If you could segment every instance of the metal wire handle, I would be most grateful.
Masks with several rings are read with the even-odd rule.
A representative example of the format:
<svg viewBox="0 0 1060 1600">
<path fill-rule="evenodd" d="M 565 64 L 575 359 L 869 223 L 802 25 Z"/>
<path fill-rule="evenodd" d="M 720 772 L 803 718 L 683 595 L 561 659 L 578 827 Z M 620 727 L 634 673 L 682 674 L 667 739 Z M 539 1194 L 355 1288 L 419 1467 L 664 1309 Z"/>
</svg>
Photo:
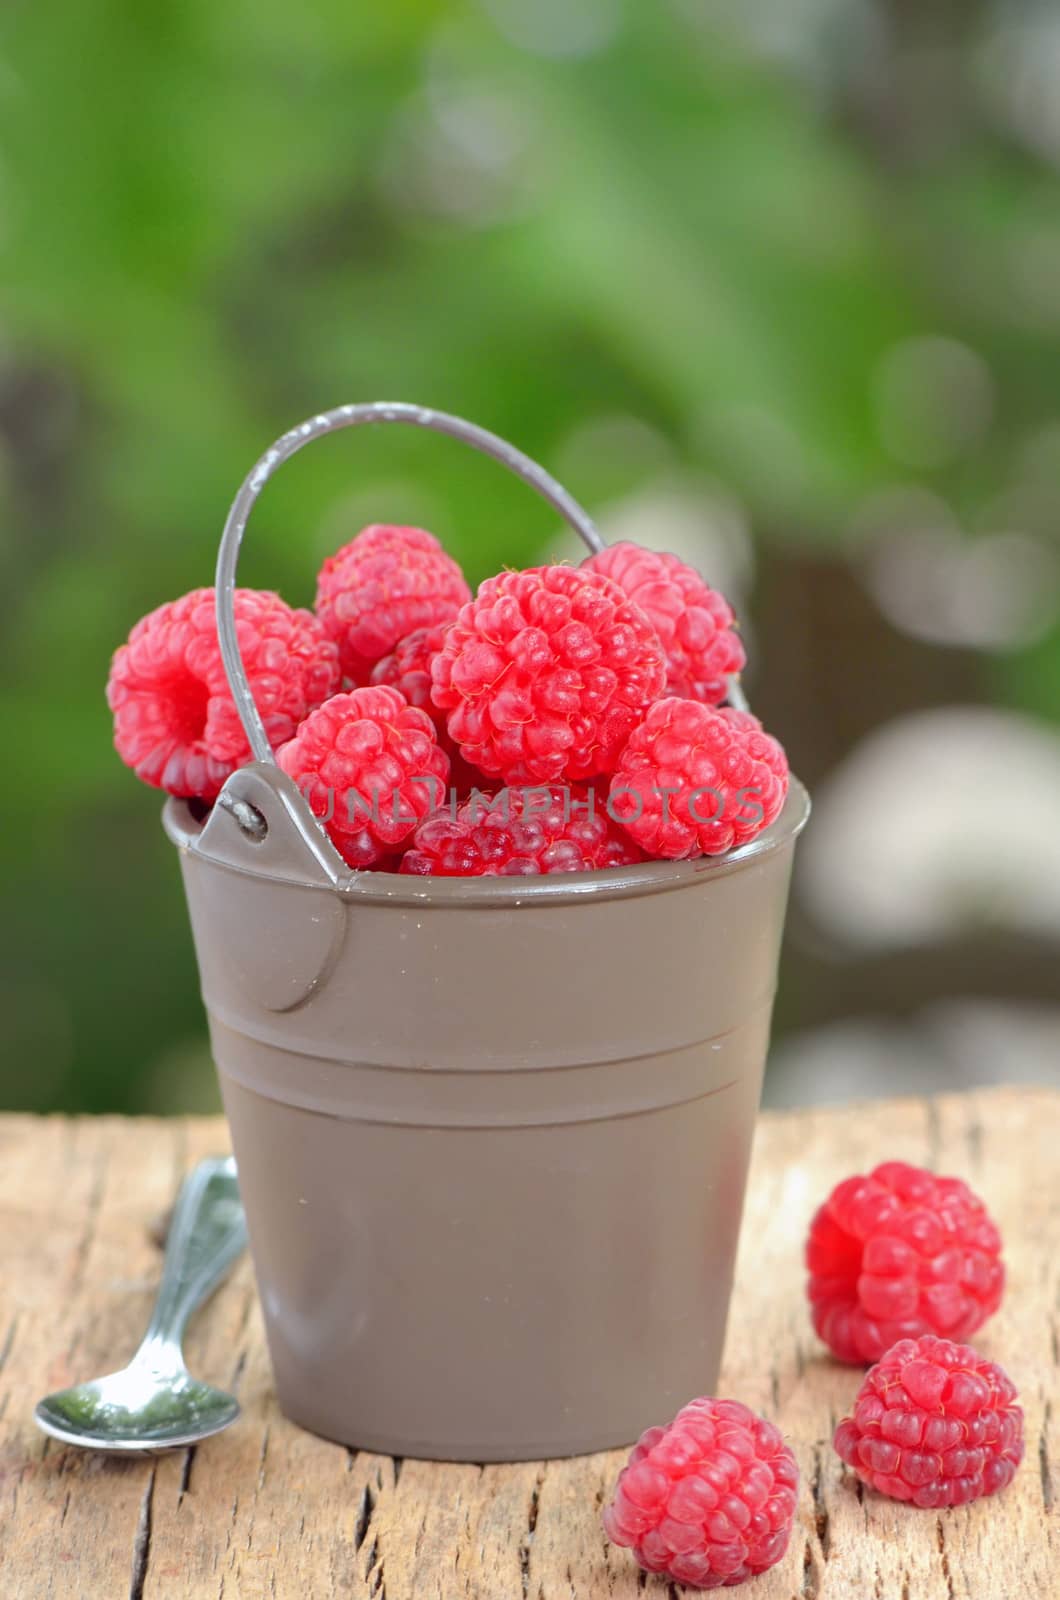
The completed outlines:
<svg viewBox="0 0 1060 1600">
<path fill-rule="evenodd" d="M 229 686 L 255 760 L 274 764 L 274 755 L 246 676 L 235 625 L 234 596 L 239 551 L 250 514 L 265 484 L 281 465 L 311 441 L 342 428 L 374 423 L 403 423 L 453 437 L 497 461 L 532 487 L 577 532 L 592 552 L 601 551 L 605 545 L 591 517 L 546 470 L 502 438 L 459 417 L 412 404 L 397 402 L 377 402 L 345 405 L 314 416 L 285 433 L 263 455 L 241 485 L 227 517 L 219 549 L 216 573 L 216 614 L 221 653 Z"/>
</svg>

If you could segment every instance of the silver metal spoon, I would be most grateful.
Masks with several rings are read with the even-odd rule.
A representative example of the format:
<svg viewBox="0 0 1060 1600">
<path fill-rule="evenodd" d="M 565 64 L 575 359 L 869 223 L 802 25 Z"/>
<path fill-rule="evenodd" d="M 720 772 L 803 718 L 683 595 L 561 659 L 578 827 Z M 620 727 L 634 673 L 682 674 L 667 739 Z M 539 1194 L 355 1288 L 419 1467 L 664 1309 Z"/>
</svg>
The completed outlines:
<svg viewBox="0 0 1060 1600">
<path fill-rule="evenodd" d="M 161 1282 L 152 1318 L 142 1343 L 129 1365 L 121 1371 L 46 1396 L 35 1406 L 35 1421 L 44 1432 L 67 1444 L 105 1451 L 150 1452 L 191 1445 L 229 1426 L 240 1413 L 237 1399 L 190 1376 L 182 1356 L 182 1337 L 190 1316 L 224 1278 L 246 1246 L 246 1228 L 233 1159 L 204 1160 L 192 1171 L 182 1186 L 171 1220 Z"/>
</svg>

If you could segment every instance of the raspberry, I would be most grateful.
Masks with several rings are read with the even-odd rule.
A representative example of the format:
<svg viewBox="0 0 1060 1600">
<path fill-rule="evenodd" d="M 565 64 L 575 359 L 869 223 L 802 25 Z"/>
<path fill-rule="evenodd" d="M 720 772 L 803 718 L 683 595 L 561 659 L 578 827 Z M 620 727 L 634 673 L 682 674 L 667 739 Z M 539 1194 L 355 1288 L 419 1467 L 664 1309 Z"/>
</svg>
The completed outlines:
<svg viewBox="0 0 1060 1600">
<path fill-rule="evenodd" d="M 1023 1456 L 1023 1415 L 1013 1383 L 999 1366 L 978 1356 L 970 1347 L 928 1335 L 900 1340 L 867 1372 L 855 1402 L 853 1415 L 839 1422 L 833 1439 L 836 1452 L 864 1483 L 888 1496 L 930 1509 L 964 1504 L 1004 1488 L 1011 1482 Z"/>
<path fill-rule="evenodd" d="M 614 1544 L 631 1547 L 640 1566 L 673 1582 L 707 1589 L 735 1585 L 777 1563 L 789 1543 L 797 1499 L 798 1470 L 794 1456 L 776 1427 L 736 1401 L 699 1398 L 687 1404 L 667 1427 L 652 1427 L 642 1435 L 619 1478 L 615 1494 L 603 1517 L 606 1534 Z"/>
<path fill-rule="evenodd" d="M 582 779 L 611 770 L 626 739 L 663 686 L 665 670 L 659 639 L 642 611 L 603 575 L 560 566 L 505 572 L 483 582 L 476 598 L 463 607 L 432 666 L 434 704 L 448 713 L 448 729 L 471 764 L 509 784 L 543 784 Z"/>
<path fill-rule="evenodd" d="M 431 662 L 441 647 L 448 625 L 444 623 L 433 627 L 416 629 L 397 642 L 393 651 L 379 660 L 372 669 L 370 682 L 375 685 L 385 684 L 399 689 L 410 704 L 426 712 L 432 719 L 440 735 L 445 732 L 445 716 L 434 706 L 431 696 Z"/>
<path fill-rule="evenodd" d="M 443 810 L 425 819 L 418 827 L 399 869 L 404 874 L 447 876 L 531 875 L 594 870 L 641 861 L 642 855 L 597 805 L 597 798 L 586 790 L 542 786 L 538 788 L 502 788 L 491 796 L 473 795 L 452 814 Z"/>
<path fill-rule="evenodd" d="M 316 610 L 327 635 L 338 643 L 342 672 L 356 685 L 367 685 L 373 666 L 411 631 L 451 620 L 471 595 L 459 567 L 428 531 L 410 527 L 371 525 L 326 560 L 317 579 Z"/>
<path fill-rule="evenodd" d="M 140 620 L 113 657 L 105 694 L 114 716 L 114 737 L 119 756 L 143 781 L 176 795 L 213 801 L 230 773 L 250 759 L 250 748 L 227 685 L 216 628 L 214 590 L 202 587 L 159 607 Z M 273 747 L 289 739 L 302 719 L 339 687 L 338 653 L 311 612 L 291 609 L 277 594 L 239 588 L 233 597 L 237 631 L 247 678 Z"/>
<path fill-rule="evenodd" d="M 654 552 L 631 542 L 618 542 L 588 557 L 581 565 L 612 578 L 645 613 L 661 639 L 667 663 L 666 695 L 716 704 L 724 699 L 728 691 L 727 676 L 741 672 L 746 660 L 743 643 L 734 629 L 734 612 L 726 599 L 707 584 L 700 574 L 674 554 Z"/>
<path fill-rule="evenodd" d="M 676 859 L 718 854 L 750 841 L 779 815 L 788 788 L 788 768 L 784 751 L 752 715 L 727 708 L 719 710 L 690 700 L 667 697 L 656 702 L 631 736 L 611 780 L 609 809 L 648 856 Z"/>
<path fill-rule="evenodd" d="M 374 867 L 396 853 L 422 818 L 440 802 L 449 772 L 448 758 L 438 745 L 433 724 L 424 711 L 410 706 L 397 689 L 379 685 L 334 695 L 303 722 L 294 738 L 277 752 L 280 766 L 293 778 L 345 861 L 354 868 Z"/>
<path fill-rule="evenodd" d="M 966 1339 L 1000 1306 L 1004 1283 L 1000 1234 L 981 1202 L 961 1179 L 942 1177 L 898 1161 L 878 1165 L 869 1175 L 848 1177 L 834 1189 L 813 1218 L 807 1243 L 808 1291 L 815 1330 L 838 1359 L 852 1363 L 876 1361 L 896 1340 L 934 1333 Z"/>
<path fill-rule="evenodd" d="M 485 781 L 479 773 L 463 760 L 458 747 L 448 733 L 445 714 L 435 706 L 431 697 L 431 662 L 440 649 L 449 625 L 444 623 L 431 628 L 417 629 L 398 642 L 393 652 L 382 658 L 372 670 L 370 682 L 375 685 L 387 684 L 401 691 L 410 704 L 426 712 L 434 722 L 440 746 L 449 755 L 451 767 L 451 786 L 462 795 Z"/>
</svg>

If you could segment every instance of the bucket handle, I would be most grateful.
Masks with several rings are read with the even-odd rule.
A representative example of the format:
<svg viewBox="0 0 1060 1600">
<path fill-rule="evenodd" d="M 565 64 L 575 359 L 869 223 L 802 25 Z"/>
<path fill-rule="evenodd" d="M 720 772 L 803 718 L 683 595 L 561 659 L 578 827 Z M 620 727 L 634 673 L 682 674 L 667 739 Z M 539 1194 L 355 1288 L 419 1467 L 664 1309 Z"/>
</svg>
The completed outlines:
<svg viewBox="0 0 1060 1600">
<path fill-rule="evenodd" d="M 504 439 L 455 415 L 403 402 L 375 402 L 345 405 L 318 414 L 286 432 L 262 456 L 241 485 L 227 517 L 220 544 L 216 572 L 216 616 L 221 653 L 228 683 L 255 760 L 275 766 L 275 758 L 248 682 L 236 632 L 234 604 L 238 555 L 250 514 L 265 484 L 281 465 L 311 441 L 342 428 L 374 423 L 402 423 L 450 436 L 491 457 L 528 484 L 578 533 L 592 552 L 601 551 L 605 545 L 591 517 L 547 471 Z"/>
</svg>

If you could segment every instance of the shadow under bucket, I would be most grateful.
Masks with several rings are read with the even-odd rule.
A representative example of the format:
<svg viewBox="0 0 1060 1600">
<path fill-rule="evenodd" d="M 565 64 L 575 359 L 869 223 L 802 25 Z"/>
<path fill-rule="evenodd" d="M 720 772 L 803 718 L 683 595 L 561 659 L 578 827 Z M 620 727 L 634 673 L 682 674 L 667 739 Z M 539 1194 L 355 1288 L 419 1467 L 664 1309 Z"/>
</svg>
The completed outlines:
<svg viewBox="0 0 1060 1600">
<path fill-rule="evenodd" d="M 725 857 L 529 879 L 428 879 L 346 869 L 245 714 L 257 761 L 233 774 L 205 824 L 180 800 L 166 804 L 165 829 L 179 847 L 211 1037 L 231 1131 L 280 1405 L 295 1422 L 345 1444 L 396 1455 L 475 1461 L 526 1460 L 620 1446 L 716 1385 L 768 1034 L 793 848 L 810 808 L 795 780 L 780 818 L 749 845 Z M 250 505 L 283 451 L 264 457 L 229 518 L 236 548 Z M 235 568 L 223 545 L 217 590 L 222 643 Z M 226 665 L 240 711 L 248 696 L 232 628 Z M 316 418 L 316 432 L 361 419 L 368 407 Z"/>
</svg>

